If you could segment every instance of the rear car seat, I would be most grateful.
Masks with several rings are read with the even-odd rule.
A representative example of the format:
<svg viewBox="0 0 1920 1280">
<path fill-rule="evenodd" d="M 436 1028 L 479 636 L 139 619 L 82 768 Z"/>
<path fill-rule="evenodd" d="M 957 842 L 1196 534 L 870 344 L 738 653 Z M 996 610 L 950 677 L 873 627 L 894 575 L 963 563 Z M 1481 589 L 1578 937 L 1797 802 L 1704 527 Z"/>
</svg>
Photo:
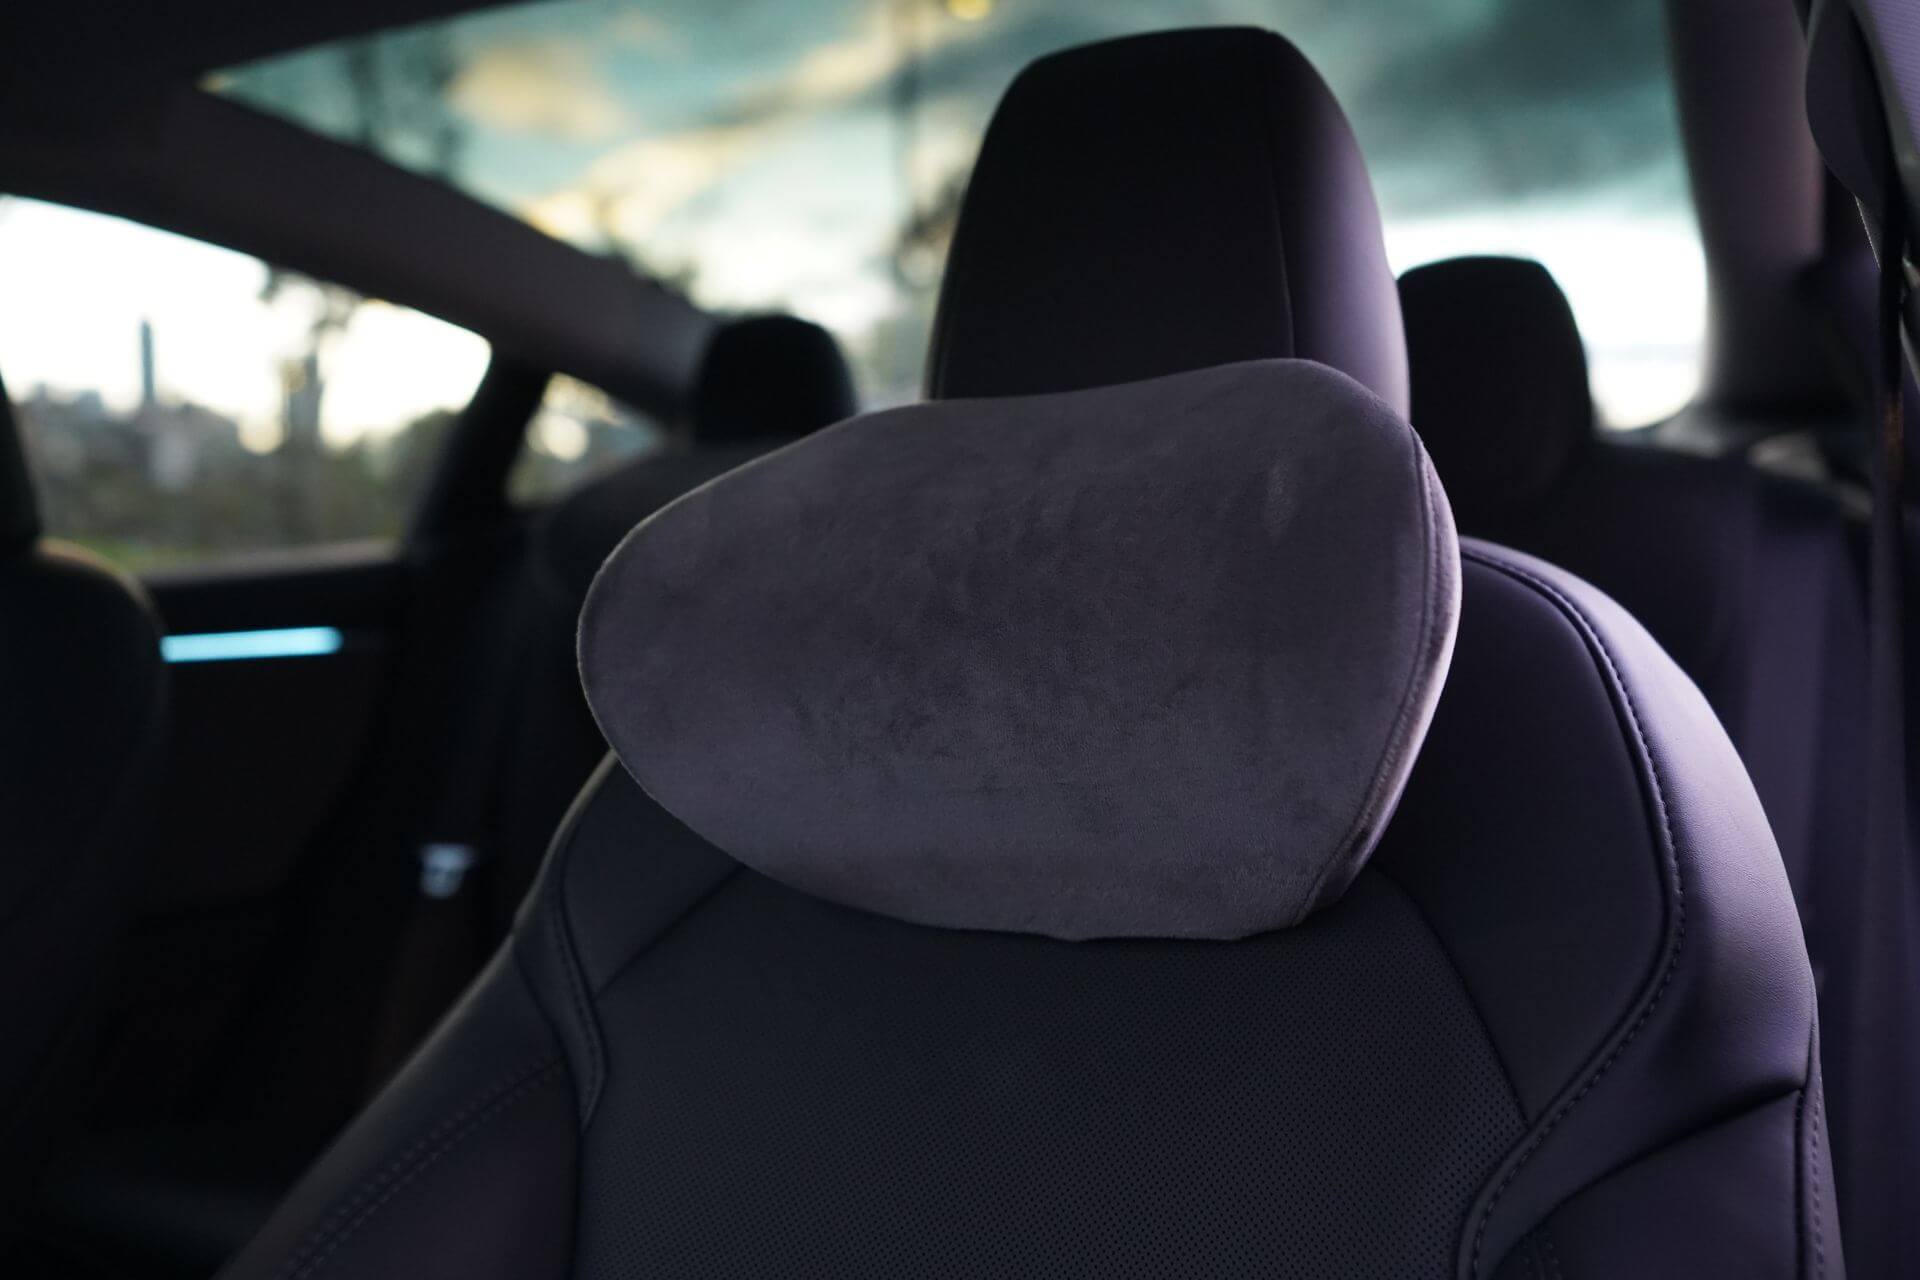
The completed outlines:
<svg viewBox="0 0 1920 1280">
<path fill-rule="evenodd" d="M 480 785 L 460 789 L 485 811 L 457 816 L 461 829 L 482 833 L 482 861 L 461 897 L 445 902 L 421 900 L 406 926 L 387 991 L 366 999 L 380 1020 L 374 1076 L 399 1065 L 505 932 L 566 809 L 608 749 L 582 699 L 575 650 L 576 618 L 598 566 L 635 524 L 692 488 L 855 411 L 849 371 L 832 336 L 817 326 L 790 316 L 754 314 L 717 326 L 689 403 L 686 448 L 639 458 L 589 482 L 536 515 L 512 562 L 491 569 L 478 631 L 502 653 L 468 665 L 499 680 L 498 687 L 473 691 L 502 722 L 485 759 L 471 762 L 488 772 Z M 254 1134 L 192 1122 L 97 1137 L 60 1169 L 45 1210 L 65 1248 L 90 1249 L 142 1276 L 206 1275 L 246 1239 L 287 1186 L 305 1155 L 280 1133 Z M 367 1064 L 348 1062 L 357 1079 Z"/>
<path fill-rule="evenodd" d="M 1858 849 L 1860 805 L 1853 784 L 1826 771 L 1861 706 L 1866 639 L 1859 523 L 1823 488 L 1759 471 L 1740 459 L 1696 457 L 1597 432 L 1582 341 L 1566 299 L 1543 266 L 1521 259 L 1475 256 L 1410 269 L 1399 282 L 1412 376 L 1412 420 L 1434 458 L 1463 530 L 1546 558 L 1594 582 L 1632 612 L 1702 689 L 1739 750 L 1764 804 L 1804 910 L 1815 902 L 1819 867 Z"/>
<path fill-rule="evenodd" d="M 536 517 L 526 556 L 526 645 L 518 683 L 502 703 L 516 729 L 506 736 L 501 777 L 511 778 L 488 825 L 497 841 L 495 880 L 489 887 L 497 942 L 520 904 L 558 823 L 608 748 L 581 695 L 575 639 L 579 614 L 594 575 L 622 538 L 653 512 L 708 481 L 857 411 L 850 371 L 834 338 L 820 326 L 791 316 L 770 314 L 736 318 L 718 327 L 702 363 L 688 419 L 689 449 L 640 458 L 588 483 Z"/>
<path fill-rule="evenodd" d="M 626 540 L 597 578 L 581 626 L 588 699 L 618 753 L 577 804 L 507 945 L 417 1059 L 343 1136 L 226 1275 L 692 1276 L 1107 1276 L 1123 1274 L 1814 1276 L 1841 1272 L 1821 1138 L 1813 987 L 1784 873 L 1738 759 L 1698 692 L 1618 606 L 1559 569 L 1489 544 L 1460 545 L 1419 442 L 1391 406 L 1406 393 L 1397 302 L 1355 142 L 1325 87 L 1293 48 L 1264 33 L 1218 29 L 1121 40 L 1046 58 L 1021 76 L 991 127 L 948 270 L 935 381 L 1018 377 L 1024 388 L 863 417 L 708 486 Z M 1178 186 L 1212 214 L 1206 238 L 1168 237 L 1155 212 Z M 1295 358 L 1216 364 L 1194 324 L 1229 351 Z M 1223 240 L 1243 269 L 1205 261 Z M 1134 261 L 1190 258 L 1188 274 Z"/>
<path fill-rule="evenodd" d="M 138 585 L 81 550 L 43 538 L 24 447 L 4 389 L 0 387 L 0 1204 L 14 1206 L 60 1116 L 67 1088 L 84 1076 L 88 1020 L 126 905 L 163 748 L 165 681 L 156 619 Z M 0 1270 L 6 1270 L 11 1223 L 0 1219 Z"/>
<path fill-rule="evenodd" d="M 1412 375 L 1413 422 L 1436 461 L 1463 531 L 1522 549 L 1579 573 L 1628 607 L 1701 688 L 1741 754 L 1782 850 L 1820 989 L 1836 1160 L 1874 1167 L 1863 1157 L 1881 1115 L 1904 1099 L 1854 1096 L 1843 1054 L 1848 1044 L 1872 1046 L 1880 1018 L 1920 1016 L 1920 998 L 1907 1009 L 1861 1006 L 1862 983 L 1851 971 L 1860 892 L 1854 873 L 1864 844 L 1868 672 L 1863 529 L 1838 497 L 1817 485 L 1768 474 L 1739 459 L 1690 456 L 1597 433 L 1581 339 L 1565 297 L 1543 267 L 1524 260 L 1485 257 L 1450 260 L 1410 270 L 1400 280 Z"/>
</svg>

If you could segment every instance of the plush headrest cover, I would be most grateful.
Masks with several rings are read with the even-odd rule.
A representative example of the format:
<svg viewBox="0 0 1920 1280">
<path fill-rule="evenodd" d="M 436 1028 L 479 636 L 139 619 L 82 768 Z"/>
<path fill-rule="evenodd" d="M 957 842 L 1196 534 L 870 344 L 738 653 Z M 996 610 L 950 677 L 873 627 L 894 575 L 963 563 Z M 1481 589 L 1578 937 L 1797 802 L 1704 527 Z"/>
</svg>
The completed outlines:
<svg viewBox="0 0 1920 1280">
<path fill-rule="evenodd" d="M 701 446 L 725 446 L 750 441 L 796 438 L 857 412 L 851 374 L 836 341 L 823 327 L 791 316 L 772 314 L 738 318 L 716 327 L 702 362 L 691 413 L 692 437 Z"/>
<path fill-rule="evenodd" d="M 1556 485 L 1594 435 L 1594 415 L 1586 361 L 1576 322 L 1564 294 L 1544 267 L 1530 260 L 1498 257 L 1466 257 L 1434 263 L 1408 271 L 1399 282 L 1412 376 L 1413 424 L 1432 456 L 1463 526 L 1476 534 L 1505 511 L 1541 499 Z"/>
<path fill-rule="evenodd" d="M 1346 376 L 1307 361 L 1242 364 L 1076 393 L 911 406 L 851 420 L 713 481 L 638 526 L 599 574 L 582 615 L 581 660 L 589 702 L 624 765 L 662 806 L 716 846 L 770 877 L 832 901 L 920 923 L 1080 938 L 1132 936 L 1230 938 L 1291 925 L 1342 893 L 1376 843 L 1422 739 L 1449 660 L 1457 610 L 1457 545 L 1443 495 L 1412 430 Z"/>
<path fill-rule="evenodd" d="M 41 532 L 40 516 L 18 423 L 4 385 L 0 382 L 0 555 L 17 552 L 31 545 Z"/>
<path fill-rule="evenodd" d="M 947 265 L 929 360 L 929 393 L 936 398 L 1021 394 L 1082 388 L 1250 359 L 1289 357 L 1312 359 L 1350 374 L 1404 416 L 1407 408 L 1405 354 L 1396 295 L 1369 178 L 1348 122 L 1325 84 L 1297 49 L 1276 35 L 1252 29 L 1214 28 L 1132 37 L 1066 51 L 1032 63 L 1007 90 L 988 131 L 968 188 Z"/>
</svg>

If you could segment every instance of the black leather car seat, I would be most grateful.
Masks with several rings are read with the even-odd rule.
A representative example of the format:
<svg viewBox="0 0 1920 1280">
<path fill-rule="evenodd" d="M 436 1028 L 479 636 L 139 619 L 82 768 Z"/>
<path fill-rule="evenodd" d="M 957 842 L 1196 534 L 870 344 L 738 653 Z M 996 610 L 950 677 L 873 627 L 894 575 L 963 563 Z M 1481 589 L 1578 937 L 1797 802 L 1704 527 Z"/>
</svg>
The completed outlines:
<svg viewBox="0 0 1920 1280">
<path fill-rule="evenodd" d="M 1854 855 L 1862 837 L 1852 752 L 1840 771 L 1826 762 L 1845 747 L 1860 710 L 1866 647 L 1858 523 L 1827 490 L 1759 470 L 1738 458 L 1699 457 L 1597 433 L 1582 343 L 1569 305 L 1546 269 L 1526 260 L 1482 256 L 1435 263 L 1408 271 L 1399 282 L 1412 371 L 1412 418 L 1448 487 L 1462 530 L 1539 555 L 1592 581 L 1629 609 L 1702 689 L 1735 743 L 1762 799 L 1804 911 L 1814 906 L 1820 868 Z"/>
<path fill-rule="evenodd" d="M 162 743 L 165 680 L 156 621 L 138 585 L 81 550 L 43 537 L 20 432 L 0 388 L 0 1191 L 30 1171 L 77 1070 L 84 1036 L 127 899 Z"/>
<path fill-rule="evenodd" d="M 527 888 L 557 824 L 608 748 L 581 695 L 575 648 L 577 620 L 594 575 L 625 533 L 652 513 L 703 483 L 857 411 L 850 370 L 835 339 L 823 327 L 789 315 L 767 314 L 736 317 L 717 327 L 702 361 L 687 418 L 688 448 L 641 457 L 591 481 L 539 514 L 532 523 L 526 556 L 526 649 L 514 672 L 519 682 L 502 703 L 515 731 L 501 736 L 507 750 L 500 777 L 512 779 L 491 818 L 501 855 L 494 897 L 498 927 L 504 931 Z"/>
<path fill-rule="evenodd" d="M 942 311 L 945 385 L 997 308 L 1035 385 L 860 418 L 711 484 L 630 534 L 596 581 L 581 627 L 587 695 L 618 753 L 577 802 L 505 949 L 421 1054 L 345 1135 L 226 1274 L 232 1276 L 968 1275 L 1808 1276 L 1841 1272 L 1821 1131 L 1812 985 L 1784 872 L 1737 758 L 1698 692 L 1622 610 L 1563 571 L 1492 545 L 1459 543 L 1423 450 L 1396 412 L 1399 318 L 1365 185 L 1296 206 L 1368 267 L 1324 277 L 1298 258 L 1308 227 L 1269 228 L 1248 291 L 1284 287 L 1283 307 L 1254 305 L 1223 277 L 1211 307 L 1244 318 L 1224 359 L 1116 341 L 1107 288 L 1030 321 L 971 273 L 1005 237 L 1051 257 L 1014 202 L 968 196 Z M 1292 48 L 1264 33 L 1209 30 L 1114 42 L 1044 59 L 1022 76 L 990 133 L 975 190 L 997 190 L 1007 137 L 1026 167 L 1071 166 L 1093 143 L 1036 106 L 1068 100 L 1087 125 L 1142 121 L 1140 184 L 1179 141 L 1289 191 L 1358 156 L 1327 90 Z M 1049 214 L 1067 256 L 1102 241 Z M 1316 346 L 1327 331 L 1375 334 L 1381 348 Z M 1061 193 L 1124 206 L 1132 185 Z M 1045 387 L 1049 350 L 1080 391 Z"/>
<path fill-rule="evenodd" d="M 833 337 L 817 326 L 790 316 L 753 314 L 717 326 L 688 401 L 683 447 L 641 457 L 594 479 L 531 517 L 527 537 L 493 576 L 474 641 L 500 650 L 465 666 L 491 678 L 468 691 L 502 727 L 479 734 L 492 748 L 464 758 L 486 760 L 484 783 L 459 789 L 485 808 L 459 827 L 480 833 L 484 859 L 453 901 L 423 901 L 405 926 L 397 958 L 380 968 L 389 988 L 358 993 L 367 1015 L 380 1017 L 376 1055 L 394 1067 L 470 979 L 508 927 L 557 824 L 608 748 L 583 701 L 574 654 L 577 617 L 594 573 L 621 536 L 651 512 L 699 484 L 854 411 L 850 374 Z M 108 1135 L 69 1155 L 48 1180 L 42 1214 L 68 1254 L 81 1247 L 133 1275 L 207 1275 L 254 1233 L 312 1150 L 297 1132 L 236 1132 L 232 1125 L 170 1126 Z M 317 1035 L 354 1085 L 369 1073 L 364 1053 L 338 1053 L 338 1023 L 302 1029 L 294 1049 L 311 1062 Z M 369 946 L 365 921 L 352 923 L 354 945 Z M 64 1258 L 49 1273 L 61 1274 L 73 1264 Z M 477 713 L 468 731 L 486 724 Z"/>
<path fill-rule="evenodd" d="M 1743 758 L 1782 850 L 1820 987 L 1836 1152 L 1872 1169 L 1863 1149 L 1898 1098 L 1853 1096 L 1842 1054 L 1851 1043 L 1873 1052 L 1879 1020 L 1902 1011 L 1863 1004 L 1860 980 L 1848 971 L 1859 921 L 1857 865 L 1865 839 L 1862 791 L 1869 672 L 1863 528 L 1838 497 L 1812 484 L 1766 473 L 1741 458 L 1692 456 L 1596 432 L 1581 339 L 1566 300 L 1544 267 L 1514 258 L 1467 258 L 1416 267 L 1400 279 L 1412 370 L 1413 418 L 1449 490 L 1462 529 L 1548 558 L 1603 588 L 1638 618 L 1701 688 Z"/>
</svg>

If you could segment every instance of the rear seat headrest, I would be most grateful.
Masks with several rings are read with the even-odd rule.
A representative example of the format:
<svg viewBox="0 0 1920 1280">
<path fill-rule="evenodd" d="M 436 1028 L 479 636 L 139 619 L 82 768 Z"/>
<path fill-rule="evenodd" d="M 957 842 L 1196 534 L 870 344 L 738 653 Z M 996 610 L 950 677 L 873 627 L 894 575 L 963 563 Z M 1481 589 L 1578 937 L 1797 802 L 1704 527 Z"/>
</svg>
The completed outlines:
<svg viewBox="0 0 1920 1280">
<path fill-rule="evenodd" d="M 0 555 L 16 552 L 32 544 L 41 532 L 40 516 L 19 425 L 4 385 L 0 382 Z"/>
<path fill-rule="evenodd" d="M 624 765 L 660 805 L 722 850 L 771 878 L 842 904 L 926 924 L 1075 937 L 1231 938 L 1290 925 L 1338 897 L 1357 873 L 1391 812 L 1422 740 L 1450 658 L 1458 601 L 1458 548 L 1445 500 L 1412 430 L 1350 378 L 1311 362 L 1268 360 L 1053 396 L 927 403 L 856 418 L 721 477 L 665 509 L 631 533 L 596 579 L 581 620 L 580 651 L 588 702 Z"/>
<path fill-rule="evenodd" d="M 1464 527 L 1481 533 L 1504 512 L 1537 501 L 1556 485 L 1594 434 L 1594 414 L 1585 355 L 1571 307 L 1551 275 L 1536 261 L 1501 257 L 1463 257 L 1408 270 L 1399 283 L 1412 373 L 1412 421 L 1433 457 Z"/>
<path fill-rule="evenodd" d="M 717 326 L 703 359 L 690 413 L 693 442 L 703 447 L 799 437 L 857 412 L 851 375 L 837 342 L 823 327 L 792 316 L 772 314 L 736 318 Z"/>
<path fill-rule="evenodd" d="M 1215 27 L 1131 37 L 1058 53 L 1034 63 L 1017 78 L 994 115 L 966 194 L 943 285 L 929 360 L 929 392 L 935 398 L 1019 394 L 1072 389 L 1251 359 L 1292 356 L 1322 362 L 1354 377 L 1403 415 L 1406 411 L 1405 355 L 1397 301 L 1371 186 L 1349 124 L 1322 79 L 1292 45 L 1270 32 Z"/>
</svg>

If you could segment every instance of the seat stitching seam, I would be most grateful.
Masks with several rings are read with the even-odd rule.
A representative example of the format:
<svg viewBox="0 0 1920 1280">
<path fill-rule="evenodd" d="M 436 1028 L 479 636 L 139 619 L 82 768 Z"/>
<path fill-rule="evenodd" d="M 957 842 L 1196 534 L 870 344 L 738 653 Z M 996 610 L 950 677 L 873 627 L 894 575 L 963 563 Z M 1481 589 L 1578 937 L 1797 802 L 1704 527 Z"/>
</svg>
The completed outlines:
<svg viewBox="0 0 1920 1280">
<path fill-rule="evenodd" d="M 1799 1086 L 1786 1087 L 1734 1108 L 1717 1112 L 1710 1118 L 1690 1126 L 1650 1148 L 1601 1171 L 1573 1188 L 1544 1211 L 1541 1224 L 1528 1232 L 1529 1237 L 1544 1229 L 1546 1221 L 1568 1205 L 1612 1179 L 1639 1166 L 1649 1158 L 1700 1138 L 1733 1122 L 1753 1116 L 1757 1112 L 1788 1098 L 1799 1099 L 1803 1091 Z"/>
<path fill-rule="evenodd" d="M 1809 1074 L 1809 1083 L 1797 1092 L 1794 1121 L 1795 1153 L 1795 1196 L 1796 1274 L 1805 1274 L 1806 1246 L 1810 1235 L 1808 1219 L 1808 1196 L 1813 1193 L 1813 1180 L 1809 1176 L 1810 1170 L 1808 1166 L 1811 1132 L 1808 1126 L 1808 1094 L 1812 1078 Z"/>
<path fill-rule="evenodd" d="M 1521 1124 L 1525 1125 L 1529 1119 L 1514 1078 L 1482 1009 L 1456 958 L 1419 899 L 1393 874 L 1378 864 L 1369 864 L 1367 869 L 1393 887 L 1405 900 L 1413 916 L 1424 928 L 1458 984 L 1464 1001 L 1479 1027 L 1512 1101 Z"/>
<path fill-rule="evenodd" d="M 568 874 L 578 836 L 577 830 L 568 842 L 555 881 L 553 899 L 554 926 L 552 932 L 553 944 L 561 965 L 574 1015 L 587 1049 L 587 1077 L 578 1100 L 579 1123 L 583 1131 L 597 1102 L 603 1074 L 603 1050 L 575 948 L 571 918 L 567 905 Z"/>
<path fill-rule="evenodd" d="M 745 867 L 736 863 L 722 871 L 710 886 L 701 892 L 670 920 L 664 923 L 619 963 L 600 985 L 598 990 L 603 992 L 622 977 L 632 966 L 656 947 L 724 889 Z"/>
<path fill-rule="evenodd" d="M 558 1080 L 562 1074 L 562 1064 L 554 1060 L 544 1071 L 501 1096 L 414 1164 L 398 1174 L 383 1192 L 333 1235 L 324 1246 L 290 1276 L 288 1280 L 302 1280 L 317 1273 L 347 1240 L 376 1215 L 396 1195 L 427 1171 L 445 1155 L 520 1101 Z"/>
<path fill-rule="evenodd" d="M 1815 1257 L 1815 1277 L 1824 1277 L 1826 1273 L 1823 1234 L 1821 1223 L 1821 1203 L 1820 1180 L 1818 1173 L 1823 1122 L 1823 1096 L 1816 1092 L 1813 1107 L 1813 1124 L 1811 1137 L 1815 1175 L 1812 1180 L 1813 1217 L 1812 1223 Z"/>
<path fill-rule="evenodd" d="M 336 1206 L 276 1274 L 284 1280 L 296 1280 L 310 1273 L 351 1232 L 396 1191 L 464 1137 L 514 1101 L 557 1078 L 562 1062 L 550 1056 L 488 1087 L 361 1182 L 348 1199 Z M 379 1197 L 370 1205 L 366 1203 L 371 1196 Z"/>
<path fill-rule="evenodd" d="M 1814 1251 L 1815 1280 L 1826 1275 L 1823 1234 L 1821 1224 L 1821 1180 L 1819 1175 L 1820 1145 L 1823 1117 L 1824 1090 L 1814 1090 L 1814 1076 L 1810 1070 L 1806 1092 L 1812 1092 L 1812 1121 L 1809 1133 L 1811 1149 L 1811 1165 L 1805 1172 L 1809 1179 L 1812 1204 L 1811 1228 Z"/>
<path fill-rule="evenodd" d="M 1546 1227 L 1543 1223 L 1537 1236 L 1545 1255 L 1551 1280 L 1564 1280 L 1564 1275 L 1556 1248 Z"/>
<path fill-rule="evenodd" d="M 1463 548 L 1463 555 L 1488 568 L 1526 582 L 1558 604 L 1603 661 L 1639 747 L 1645 777 L 1651 788 L 1673 880 L 1674 930 L 1660 978 L 1650 996 L 1620 1040 L 1607 1053 L 1573 1095 L 1559 1102 L 1522 1148 L 1516 1160 L 1496 1186 L 1477 1223 L 1469 1263 L 1469 1276 L 1478 1276 L 1486 1232 L 1497 1206 L 1520 1172 L 1562 1120 L 1591 1092 L 1645 1027 L 1674 979 L 1685 938 L 1685 902 L 1679 856 L 1663 787 L 1630 691 L 1605 641 L 1578 605 L 1551 583 L 1518 566 Z"/>
</svg>

